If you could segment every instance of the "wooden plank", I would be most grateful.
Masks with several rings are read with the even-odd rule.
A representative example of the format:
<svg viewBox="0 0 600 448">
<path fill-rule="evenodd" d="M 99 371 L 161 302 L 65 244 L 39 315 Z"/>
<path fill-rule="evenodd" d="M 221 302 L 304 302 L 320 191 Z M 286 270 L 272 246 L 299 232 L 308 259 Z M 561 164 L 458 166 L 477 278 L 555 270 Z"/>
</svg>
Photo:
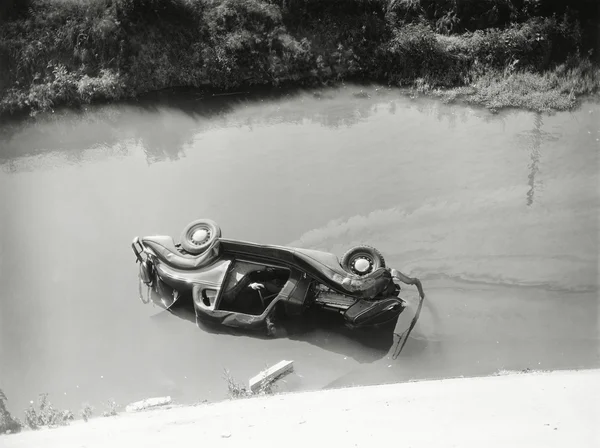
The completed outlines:
<svg viewBox="0 0 600 448">
<path fill-rule="evenodd" d="M 273 381 L 289 373 L 293 370 L 293 361 L 282 360 L 275 365 L 263 371 L 249 380 L 249 386 L 250 390 L 254 393 L 259 390 L 262 385 L 269 381 Z"/>
<path fill-rule="evenodd" d="M 161 397 L 151 398 L 143 400 L 129 404 L 126 408 L 126 412 L 134 412 L 154 407 L 166 405 L 171 403 L 171 396 Z"/>
</svg>

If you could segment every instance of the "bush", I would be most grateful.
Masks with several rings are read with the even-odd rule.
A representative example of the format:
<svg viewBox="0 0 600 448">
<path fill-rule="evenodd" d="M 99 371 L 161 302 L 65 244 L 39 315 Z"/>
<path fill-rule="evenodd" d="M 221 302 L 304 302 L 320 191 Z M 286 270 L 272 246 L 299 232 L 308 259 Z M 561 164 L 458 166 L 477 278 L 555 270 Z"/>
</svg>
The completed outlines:
<svg viewBox="0 0 600 448">
<path fill-rule="evenodd" d="M 6 407 L 7 398 L 3 391 L 0 388 L 0 434 L 7 433 L 13 433 L 18 432 L 22 429 L 22 424 L 12 416 Z"/>
<path fill-rule="evenodd" d="M 548 68 L 551 63 L 559 63 L 564 61 L 567 55 L 576 51 L 579 38 L 577 26 L 570 27 L 568 22 L 557 23 L 556 19 L 533 19 L 522 24 L 513 25 L 505 30 L 493 29 L 465 34 L 466 51 L 477 61 L 493 68 L 501 68 L 515 61 L 519 61 L 519 66 L 533 70 L 542 70 Z"/>
<path fill-rule="evenodd" d="M 492 69 L 499 74 L 507 67 L 540 73 L 596 47 L 589 47 L 590 37 L 598 35 L 597 12 L 591 0 L 577 0 L 569 7 L 545 0 L 294 0 L 29 0 L 29 10 L 8 15 L 0 28 L 0 113 L 47 110 L 63 105 L 72 106 L 95 101 L 110 101 L 171 87 L 210 87 L 218 89 L 231 89 L 254 85 L 276 86 L 286 82 L 314 84 L 331 80 L 354 79 L 436 87 L 462 86 Z"/>
<path fill-rule="evenodd" d="M 385 70 L 384 76 L 393 84 L 403 84 L 410 83 L 418 79 L 426 79 L 435 86 L 450 86 L 463 83 L 469 66 L 467 57 L 463 54 L 454 54 L 445 50 L 444 46 L 439 42 L 435 34 L 428 26 L 409 24 L 398 29 L 388 44 L 380 66 Z"/>
<path fill-rule="evenodd" d="M 67 425 L 70 421 L 74 420 L 73 414 L 67 410 L 61 411 L 54 408 L 48 398 L 48 394 L 40 394 L 38 401 L 38 410 L 34 407 L 33 402 L 25 412 L 25 423 L 32 429 L 37 429 L 43 426 L 53 427 L 56 426 Z"/>
<path fill-rule="evenodd" d="M 32 84 L 28 90 L 23 90 L 15 88 L 10 89 L 0 103 L 0 109 L 15 111 L 25 108 L 30 108 L 34 111 L 41 110 L 49 110 L 58 105 L 77 105 L 83 103 L 89 103 L 93 101 L 118 99 L 124 97 L 125 87 L 120 77 L 108 69 L 102 69 L 98 77 L 91 77 L 79 71 L 70 73 L 64 65 L 52 66 L 52 71 L 46 75 L 41 82 Z"/>
<path fill-rule="evenodd" d="M 106 403 L 106 410 L 101 414 L 105 417 L 117 416 L 118 412 L 118 404 L 112 399 Z"/>
<path fill-rule="evenodd" d="M 277 84 L 288 79 L 299 78 L 306 75 L 311 64 L 310 45 L 306 39 L 299 41 L 288 33 L 284 24 L 281 10 L 278 6 L 262 0 L 226 0 L 222 1 L 211 1 L 205 17 L 210 43 L 203 51 L 203 69 L 210 84 L 220 88 L 228 88 L 241 85 L 264 84 Z"/>
<path fill-rule="evenodd" d="M 91 405 L 87 404 L 85 404 L 81 410 L 80 413 L 81 418 L 86 422 L 92 417 L 94 409 Z"/>
</svg>

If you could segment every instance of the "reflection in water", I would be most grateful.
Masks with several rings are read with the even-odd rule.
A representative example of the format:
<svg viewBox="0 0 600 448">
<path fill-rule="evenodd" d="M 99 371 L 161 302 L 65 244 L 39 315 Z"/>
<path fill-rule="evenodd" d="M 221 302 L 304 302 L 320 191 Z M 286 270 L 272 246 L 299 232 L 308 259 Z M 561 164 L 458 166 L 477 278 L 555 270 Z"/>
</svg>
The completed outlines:
<svg viewBox="0 0 600 448">
<path fill-rule="evenodd" d="M 121 145 L 125 141 L 133 141 L 143 149 L 148 164 L 169 160 L 174 162 L 185 156 L 187 146 L 202 134 L 214 129 L 229 127 L 245 127 L 251 130 L 257 125 L 274 125 L 280 123 L 301 125 L 307 121 L 333 129 L 352 127 L 379 113 L 378 105 L 385 101 L 389 102 L 388 112 L 395 115 L 399 101 L 405 102 L 398 92 L 388 89 L 376 89 L 376 94 L 363 97 L 322 94 L 318 92 L 277 90 L 232 96 L 203 98 L 189 93 L 153 94 L 135 102 L 117 105 L 89 106 L 80 111 L 64 110 L 39 116 L 33 119 L 10 122 L 0 127 L 0 164 L 6 172 L 14 172 L 35 169 L 35 161 L 14 163 L 28 157 L 53 154 L 72 164 L 80 164 L 97 157 L 99 150 L 106 157 L 128 154 L 131 145 Z M 426 99 L 409 103 L 409 107 L 443 122 L 447 121 L 451 129 L 455 129 L 457 117 L 464 123 L 475 113 L 472 109 L 442 104 L 436 101 Z M 339 88 L 354 91 L 354 87 Z"/>
<path fill-rule="evenodd" d="M 448 123 L 449 128 L 453 130 L 456 128 L 458 121 L 463 124 L 467 123 L 469 119 L 475 117 L 480 118 L 485 117 L 486 121 L 494 122 L 502 120 L 502 116 L 487 113 L 487 111 L 458 105 L 447 104 L 436 101 L 425 100 L 415 103 L 416 110 L 425 115 L 435 117 L 438 122 L 443 123 Z"/>
<path fill-rule="evenodd" d="M 190 134 L 193 133 L 195 127 L 193 120 L 178 120 L 179 126 L 169 126 L 169 123 L 159 122 L 155 122 L 154 126 L 148 127 L 142 132 L 136 132 L 137 142 L 143 149 L 146 156 L 147 163 L 150 165 L 157 162 L 166 161 L 175 161 L 180 159 L 184 154 L 183 146 L 191 141 Z"/>
<path fill-rule="evenodd" d="M 301 317 L 280 320 L 277 324 L 277 331 L 275 338 L 300 341 L 328 351 L 349 357 L 360 363 L 371 363 L 383 358 L 391 351 L 396 352 L 402 341 L 394 331 L 393 325 L 377 329 L 359 329 L 351 330 L 345 327 L 342 317 L 337 314 L 320 310 L 306 311 Z M 179 300 L 166 311 L 159 311 L 153 316 L 153 320 L 164 320 L 170 315 L 198 326 L 197 331 L 217 334 L 268 340 L 273 338 L 260 332 L 254 332 L 196 320 L 191 295 L 181 295 Z M 171 297 L 158 293 L 153 289 L 150 294 L 151 303 L 156 303 L 156 310 L 162 310 L 160 303 L 171 302 Z"/>
<path fill-rule="evenodd" d="M 390 101 L 388 112 L 389 113 L 392 115 L 395 115 L 397 109 L 396 102 L 392 100 L 393 101 Z"/>
<path fill-rule="evenodd" d="M 537 173 L 539 170 L 540 148 L 542 139 L 541 128 L 543 121 L 542 117 L 540 113 L 536 113 L 534 120 L 535 126 L 532 132 L 532 139 L 531 164 L 529 165 L 530 171 L 528 178 L 529 180 L 529 189 L 527 193 L 527 206 L 532 206 L 536 187 L 536 182 L 535 178 Z"/>
<path fill-rule="evenodd" d="M 559 141 L 559 135 L 555 133 L 551 133 L 541 130 L 544 123 L 542 113 L 536 112 L 533 118 L 533 127 L 532 131 L 520 133 L 518 137 L 524 146 L 530 150 L 530 162 L 528 165 L 528 183 L 529 188 L 526 194 L 526 203 L 528 207 L 533 204 L 536 191 L 539 192 L 543 185 L 542 181 L 538 179 L 539 167 L 541 152 L 541 146 L 543 142 Z"/>
</svg>

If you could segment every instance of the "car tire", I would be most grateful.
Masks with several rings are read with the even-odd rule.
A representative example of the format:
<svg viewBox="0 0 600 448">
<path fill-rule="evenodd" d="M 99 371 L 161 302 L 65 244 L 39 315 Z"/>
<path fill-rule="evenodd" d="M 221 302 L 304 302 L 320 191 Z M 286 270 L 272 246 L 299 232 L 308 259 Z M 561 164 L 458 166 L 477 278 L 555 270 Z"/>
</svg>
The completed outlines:
<svg viewBox="0 0 600 448">
<path fill-rule="evenodd" d="M 185 251 L 191 254 L 198 255 L 204 252 L 213 244 L 215 240 L 221 237 L 221 230 L 217 223 L 211 220 L 205 219 L 199 219 L 188 224 L 183 231 L 180 238 L 180 244 Z M 198 241 L 194 239 L 194 235 L 198 232 L 202 237 L 202 239 Z"/>
<path fill-rule="evenodd" d="M 379 250 L 373 247 L 365 245 L 360 246 L 356 246 L 347 251 L 343 256 L 340 263 L 343 269 L 350 273 L 361 276 L 366 276 L 378 269 L 382 267 L 386 268 L 385 259 Z M 359 270 L 356 265 L 356 262 L 364 258 L 368 263 L 368 268 L 365 270 Z"/>
</svg>

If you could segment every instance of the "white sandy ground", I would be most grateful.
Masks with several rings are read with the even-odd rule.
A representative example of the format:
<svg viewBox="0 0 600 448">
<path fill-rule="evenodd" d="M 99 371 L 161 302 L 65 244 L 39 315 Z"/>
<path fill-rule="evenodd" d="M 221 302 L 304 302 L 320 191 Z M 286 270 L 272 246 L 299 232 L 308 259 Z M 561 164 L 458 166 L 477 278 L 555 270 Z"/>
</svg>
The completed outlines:
<svg viewBox="0 0 600 448">
<path fill-rule="evenodd" d="M 90 448 L 95 447 L 222 447 L 260 446 L 315 447 L 326 444 L 342 447 L 400 446 L 405 448 L 426 447 L 471 447 L 475 448 L 556 447 L 600 448 L 600 369 L 516 374 L 479 378 L 463 378 L 258 397 L 249 399 L 141 412 L 106 418 L 95 418 L 86 423 L 78 421 L 67 427 L 24 432 L 0 437 L 0 447 Z"/>
</svg>

